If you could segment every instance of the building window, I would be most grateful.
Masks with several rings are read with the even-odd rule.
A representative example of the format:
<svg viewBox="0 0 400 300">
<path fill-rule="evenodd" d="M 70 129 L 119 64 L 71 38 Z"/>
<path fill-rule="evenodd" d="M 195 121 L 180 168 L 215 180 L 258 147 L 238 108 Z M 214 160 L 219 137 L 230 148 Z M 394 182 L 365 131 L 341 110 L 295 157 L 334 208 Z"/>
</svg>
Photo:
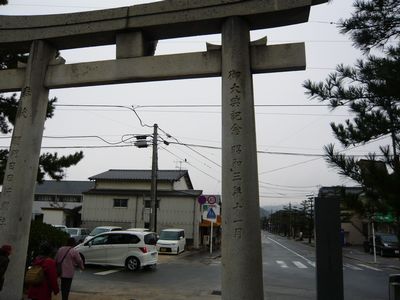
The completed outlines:
<svg viewBox="0 0 400 300">
<path fill-rule="evenodd" d="M 55 196 L 51 195 L 35 195 L 35 201 L 52 202 L 56 201 L 55 200 Z"/>
<path fill-rule="evenodd" d="M 81 202 L 81 197 L 79 196 L 59 196 L 59 202 Z"/>
<path fill-rule="evenodd" d="M 128 199 L 113 199 L 114 203 L 113 207 L 127 208 L 128 206 Z"/>
</svg>

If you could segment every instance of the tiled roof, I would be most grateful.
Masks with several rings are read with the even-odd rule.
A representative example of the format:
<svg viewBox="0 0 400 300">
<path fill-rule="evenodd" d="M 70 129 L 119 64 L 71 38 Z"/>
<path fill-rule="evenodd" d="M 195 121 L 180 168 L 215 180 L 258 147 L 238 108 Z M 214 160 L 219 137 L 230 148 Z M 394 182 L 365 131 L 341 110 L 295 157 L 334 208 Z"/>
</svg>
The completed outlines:
<svg viewBox="0 0 400 300">
<path fill-rule="evenodd" d="M 93 189 L 83 193 L 86 195 L 90 194 L 93 195 L 114 195 L 123 196 L 144 195 L 150 198 L 150 190 L 130 190 L 110 189 Z M 191 197 L 197 197 L 201 195 L 202 194 L 202 190 L 171 190 L 173 191 L 165 190 L 158 190 L 157 193 L 158 196 Z"/>
<path fill-rule="evenodd" d="M 107 171 L 90 177 L 89 180 L 143 180 L 147 181 L 151 179 L 152 170 L 137 170 L 115 169 L 111 169 Z M 158 170 L 157 175 L 157 179 L 161 181 L 175 181 L 186 175 L 188 176 L 188 170 Z"/>
<path fill-rule="evenodd" d="M 91 189 L 95 186 L 94 182 L 88 181 L 45 181 L 41 184 L 37 184 L 36 187 L 35 194 L 48 194 L 69 195 L 80 195 L 85 192 Z"/>
</svg>

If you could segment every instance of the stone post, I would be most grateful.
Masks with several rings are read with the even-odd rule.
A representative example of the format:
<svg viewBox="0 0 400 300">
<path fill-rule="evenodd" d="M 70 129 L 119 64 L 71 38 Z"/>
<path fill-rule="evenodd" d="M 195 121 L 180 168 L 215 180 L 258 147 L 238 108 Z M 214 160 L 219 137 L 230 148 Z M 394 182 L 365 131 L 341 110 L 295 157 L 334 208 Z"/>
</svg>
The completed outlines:
<svg viewBox="0 0 400 300">
<path fill-rule="evenodd" d="M 316 274 L 317 300 L 344 300 L 343 271 L 342 246 L 340 242 L 340 230 L 341 226 L 340 213 L 340 198 L 336 193 L 324 195 L 320 192 L 319 197 L 315 198 L 315 233 L 316 255 Z"/>
<path fill-rule="evenodd" d="M 243 19 L 236 17 L 231 17 L 224 22 L 222 32 L 222 187 L 222 299 L 227 300 L 252 299 L 256 300 L 263 299 L 263 282 L 259 207 L 258 178 L 254 106 L 252 79 L 250 64 L 249 41 L 249 28 Z"/>
<path fill-rule="evenodd" d="M 11 144 L 3 185 L 0 203 L 0 245 L 8 243 L 12 246 L 12 254 L 10 258 L 10 263 L 6 272 L 4 286 L 1 292 L 1 299 L 18 300 L 22 298 L 25 267 L 32 210 L 42 138 L 48 102 L 49 90 L 43 85 L 48 64 L 55 56 L 55 51 L 43 41 L 33 41 L 31 49 L 25 76 L 25 83 L 21 93 Z"/>
</svg>

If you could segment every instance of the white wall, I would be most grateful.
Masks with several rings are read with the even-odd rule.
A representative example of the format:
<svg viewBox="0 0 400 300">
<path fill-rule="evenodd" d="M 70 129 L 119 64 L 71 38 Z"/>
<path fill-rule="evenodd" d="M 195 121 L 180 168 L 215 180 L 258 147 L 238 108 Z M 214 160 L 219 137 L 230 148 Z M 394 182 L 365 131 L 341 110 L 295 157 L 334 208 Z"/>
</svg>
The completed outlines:
<svg viewBox="0 0 400 300">
<path fill-rule="evenodd" d="M 89 221 L 104 222 L 104 225 L 107 225 L 107 222 L 134 222 L 137 218 L 136 209 L 136 205 L 138 205 L 138 208 L 142 208 L 142 201 L 138 201 L 138 197 L 134 196 L 127 197 L 125 196 L 101 195 L 84 195 L 83 201 L 82 214 L 82 220 Z M 112 201 L 117 198 L 120 199 L 128 199 L 128 207 L 113 207 L 114 201 Z"/>
<path fill-rule="evenodd" d="M 173 187 L 174 190 L 187 190 L 188 188 L 185 178 L 186 177 L 181 177 L 179 180 L 174 182 Z"/>
<path fill-rule="evenodd" d="M 42 201 L 34 201 L 33 204 L 32 213 L 35 214 L 42 214 L 45 212 L 41 209 L 44 208 L 51 208 L 55 206 L 50 205 L 54 202 Z M 79 202 L 63 202 L 65 203 L 60 203 L 60 207 L 70 209 L 72 209 L 78 206 L 80 206 L 83 204 Z"/>
<path fill-rule="evenodd" d="M 44 213 L 43 218 L 43 223 L 54 225 L 65 225 L 65 215 L 63 211 L 61 210 L 44 210 L 43 213 Z"/>
<path fill-rule="evenodd" d="M 180 228 L 185 229 L 186 237 L 191 239 L 198 238 L 198 231 L 200 214 L 200 210 L 198 205 L 196 205 L 196 198 L 192 197 L 173 197 L 160 200 L 160 207 L 159 211 L 157 215 L 158 231 L 167 228 Z"/>
<path fill-rule="evenodd" d="M 135 196 L 127 197 L 108 195 L 83 195 L 82 221 L 85 226 L 94 227 L 93 223 L 97 225 L 95 226 L 121 224 L 124 228 L 133 227 L 144 227 L 144 223 L 148 219 L 145 212 L 143 196 Z M 166 228 L 181 228 L 185 229 L 186 237 L 194 240 L 194 246 L 198 248 L 200 213 L 200 207 L 197 202 L 195 197 L 171 197 L 165 198 L 159 197 L 160 201 L 160 207 L 157 213 L 157 231 Z M 128 198 L 128 208 L 113 208 L 113 198 Z"/>
</svg>

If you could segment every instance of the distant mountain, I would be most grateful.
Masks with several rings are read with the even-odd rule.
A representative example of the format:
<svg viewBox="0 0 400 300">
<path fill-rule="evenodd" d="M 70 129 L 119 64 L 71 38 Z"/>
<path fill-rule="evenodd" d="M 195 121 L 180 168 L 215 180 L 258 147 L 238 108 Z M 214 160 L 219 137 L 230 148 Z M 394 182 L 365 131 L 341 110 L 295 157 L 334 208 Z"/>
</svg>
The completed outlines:
<svg viewBox="0 0 400 300">
<path fill-rule="evenodd" d="M 260 216 L 262 217 L 266 216 L 267 218 L 271 213 L 271 212 L 273 213 L 279 210 L 283 209 L 283 205 L 268 205 L 260 207 Z"/>
<path fill-rule="evenodd" d="M 262 207 L 260 207 L 260 215 L 261 219 L 263 217 L 267 217 L 269 216 L 269 212 Z"/>
</svg>

